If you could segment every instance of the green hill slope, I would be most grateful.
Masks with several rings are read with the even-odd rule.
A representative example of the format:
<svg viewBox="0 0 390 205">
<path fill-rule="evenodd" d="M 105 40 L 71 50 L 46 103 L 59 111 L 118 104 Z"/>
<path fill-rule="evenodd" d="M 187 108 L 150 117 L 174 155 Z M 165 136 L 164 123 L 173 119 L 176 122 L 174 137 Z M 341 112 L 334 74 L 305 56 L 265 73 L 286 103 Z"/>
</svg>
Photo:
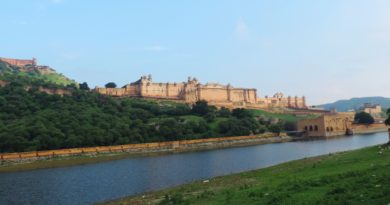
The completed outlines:
<svg viewBox="0 0 390 205">
<path fill-rule="evenodd" d="M 58 73 L 53 69 L 49 67 L 45 66 L 24 66 L 22 67 L 10 65 L 10 64 L 0 61 L 0 79 L 7 81 L 7 77 L 11 75 L 30 78 L 33 80 L 40 80 L 44 82 L 50 83 L 63 86 L 72 85 L 78 85 L 75 81 L 68 78 L 62 74 Z"/>
</svg>

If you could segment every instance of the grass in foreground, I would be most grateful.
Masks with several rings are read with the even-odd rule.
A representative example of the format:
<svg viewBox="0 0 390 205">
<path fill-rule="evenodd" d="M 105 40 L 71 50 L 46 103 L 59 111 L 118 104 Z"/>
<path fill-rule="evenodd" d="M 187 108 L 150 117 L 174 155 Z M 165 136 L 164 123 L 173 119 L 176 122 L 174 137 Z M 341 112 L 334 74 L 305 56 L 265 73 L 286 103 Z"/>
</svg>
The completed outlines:
<svg viewBox="0 0 390 205">
<path fill-rule="evenodd" d="M 390 146 L 377 147 L 377 146 L 358 150 L 317 157 L 294 161 L 263 169 L 211 179 L 210 181 L 200 181 L 170 189 L 152 193 L 142 196 L 130 197 L 110 202 L 106 204 L 158 204 L 162 205 L 207 204 L 287 204 L 305 204 L 309 205 L 316 204 L 390 204 Z"/>
</svg>

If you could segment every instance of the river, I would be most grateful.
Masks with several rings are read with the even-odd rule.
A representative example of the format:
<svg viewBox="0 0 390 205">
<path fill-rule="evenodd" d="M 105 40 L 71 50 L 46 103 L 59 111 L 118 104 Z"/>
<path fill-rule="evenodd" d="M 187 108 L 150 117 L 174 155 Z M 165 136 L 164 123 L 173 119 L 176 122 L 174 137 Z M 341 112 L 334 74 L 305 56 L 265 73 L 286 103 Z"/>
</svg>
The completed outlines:
<svg viewBox="0 0 390 205">
<path fill-rule="evenodd" d="M 355 149 L 384 143 L 388 141 L 388 133 L 378 133 L 374 134 L 359 135 L 328 139 L 322 139 L 258 145 L 194 152 L 181 153 L 147 157 L 130 158 L 99 163 L 68 167 L 47 169 L 10 173 L 0 173 L 0 204 L 37 204 L 41 205 L 50 204 L 64 205 L 73 204 L 89 204 L 165 188 L 175 186 L 197 180 L 262 168 L 296 159 Z"/>
</svg>

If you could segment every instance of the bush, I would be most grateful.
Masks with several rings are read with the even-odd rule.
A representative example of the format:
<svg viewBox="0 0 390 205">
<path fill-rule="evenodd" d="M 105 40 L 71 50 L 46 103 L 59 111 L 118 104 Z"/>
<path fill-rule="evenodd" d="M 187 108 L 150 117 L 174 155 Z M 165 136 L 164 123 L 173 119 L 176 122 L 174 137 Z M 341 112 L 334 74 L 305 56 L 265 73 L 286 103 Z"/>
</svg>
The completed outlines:
<svg viewBox="0 0 390 205">
<path fill-rule="evenodd" d="M 222 117 L 226 118 L 231 116 L 232 115 L 230 110 L 224 107 L 222 107 L 217 111 L 217 115 L 218 117 Z"/>
<path fill-rule="evenodd" d="M 237 109 L 233 109 L 232 113 L 232 117 L 233 116 L 240 119 L 245 118 L 252 118 L 253 116 L 253 115 L 249 110 L 242 108 L 235 108 Z"/>
<path fill-rule="evenodd" d="M 278 124 L 273 124 L 268 127 L 269 131 L 273 133 L 280 134 L 280 133 L 282 130 L 280 125 Z"/>
<path fill-rule="evenodd" d="M 371 124 L 375 122 L 374 118 L 369 114 L 365 112 L 359 112 L 361 113 L 356 113 L 355 117 L 354 119 L 356 123 L 365 124 Z"/>
<path fill-rule="evenodd" d="M 82 90 L 90 90 L 90 89 L 87 83 L 85 82 L 80 84 L 79 83 L 79 88 Z"/>
<path fill-rule="evenodd" d="M 108 88 L 116 88 L 117 86 L 114 82 L 110 82 L 106 84 L 105 87 Z"/>
<path fill-rule="evenodd" d="M 192 113 L 196 115 L 203 116 L 205 116 L 209 111 L 209 107 L 207 101 L 203 100 L 199 100 L 201 101 L 197 101 L 193 106 L 191 110 Z"/>
</svg>

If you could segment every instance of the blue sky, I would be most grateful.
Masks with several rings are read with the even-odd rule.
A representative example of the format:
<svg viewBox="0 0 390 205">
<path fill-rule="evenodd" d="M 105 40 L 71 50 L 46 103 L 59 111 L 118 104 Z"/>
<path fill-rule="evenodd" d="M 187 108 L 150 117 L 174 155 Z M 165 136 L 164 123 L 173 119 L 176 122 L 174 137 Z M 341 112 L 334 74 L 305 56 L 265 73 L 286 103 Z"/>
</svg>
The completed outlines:
<svg viewBox="0 0 390 205">
<path fill-rule="evenodd" d="M 106 82 L 113 81 L 120 86 L 138 79 L 141 75 L 152 74 L 155 81 L 162 82 L 186 81 L 188 75 L 196 77 L 202 82 L 230 83 L 234 86 L 257 88 L 259 96 L 272 95 L 279 90 L 288 95 L 305 95 L 309 104 L 318 104 L 346 98 L 366 96 L 390 96 L 389 82 L 390 68 L 390 1 L 384 0 L 297 0 L 293 1 L 279 0 L 259 1 L 199 0 L 194 1 L 154 0 L 131 1 L 125 0 L 1 0 L 0 5 L 0 56 L 6 57 L 25 58 L 37 57 L 39 64 L 50 65 L 58 71 L 80 82 L 87 81 L 92 88 L 96 85 L 103 86 Z"/>
</svg>

